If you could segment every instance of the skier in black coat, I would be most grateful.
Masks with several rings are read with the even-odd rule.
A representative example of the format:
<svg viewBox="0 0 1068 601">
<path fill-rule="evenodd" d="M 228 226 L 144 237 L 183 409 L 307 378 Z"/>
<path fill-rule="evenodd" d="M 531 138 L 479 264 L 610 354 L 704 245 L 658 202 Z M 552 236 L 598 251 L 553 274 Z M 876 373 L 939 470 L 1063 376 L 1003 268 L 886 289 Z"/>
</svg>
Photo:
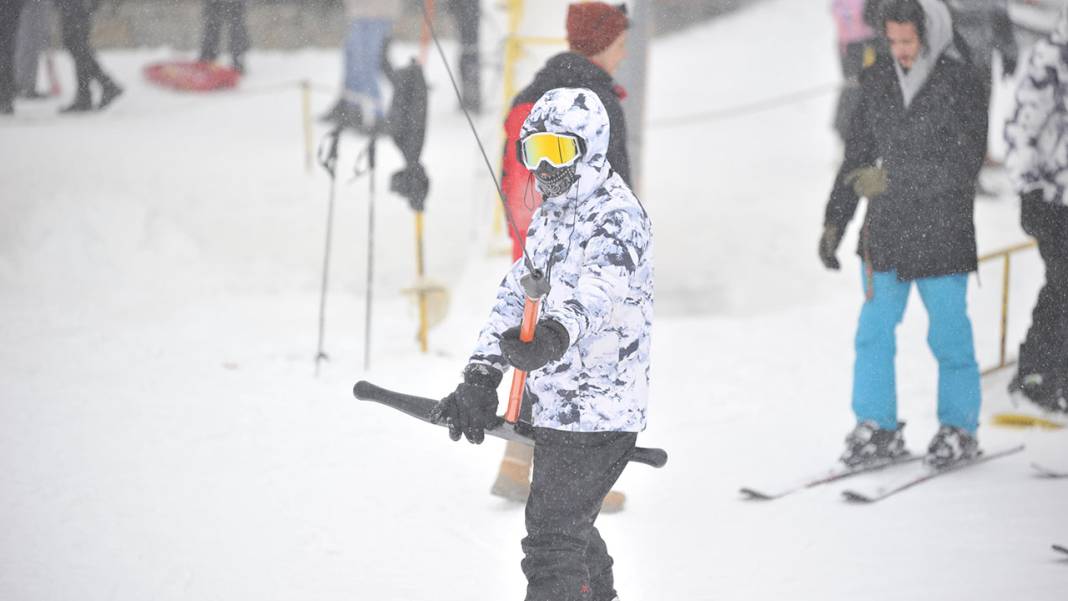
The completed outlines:
<svg viewBox="0 0 1068 601">
<path fill-rule="evenodd" d="M 974 455 L 979 450 L 975 439 L 980 401 L 979 377 L 970 322 L 966 310 L 967 274 L 978 268 L 973 213 L 975 182 L 985 154 L 987 130 L 987 97 L 981 80 L 972 65 L 954 47 L 949 9 L 939 0 L 887 0 L 882 7 L 882 30 L 889 43 L 892 59 L 882 58 L 860 75 L 861 99 L 846 140 L 845 157 L 827 204 L 819 257 L 829 269 L 839 269 L 835 251 L 862 195 L 869 200 L 859 245 L 866 298 L 857 332 L 853 403 L 858 425 L 848 439 L 843 462 L 854 465 L 894 456 L 905 448 L 897 419 L 894 365 L 896 325 L 902 318 L 912 282 L 916 283 L 931 321 L 928 342 L 939 363 L 938 414 L 941 428 L 929 447 L 928 462 L 939 467 Z"/>
</svg>

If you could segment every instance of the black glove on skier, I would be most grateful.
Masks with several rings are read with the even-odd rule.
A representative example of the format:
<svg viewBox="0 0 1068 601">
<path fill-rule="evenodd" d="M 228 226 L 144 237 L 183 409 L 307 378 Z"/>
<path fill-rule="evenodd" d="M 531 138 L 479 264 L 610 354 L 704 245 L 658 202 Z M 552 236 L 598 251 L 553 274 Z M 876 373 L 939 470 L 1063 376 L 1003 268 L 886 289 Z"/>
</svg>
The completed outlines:
<svg viewBox="0 0 1068 601">
<path fill-rule="evenodd" d="M 469 364 L 464 371 L 464 382 L 458 385 L 455 391 L 440 401 L 430 417 L 436 423 L 447 422 L 450 438 L 457 442 L 463 434 L 471 444 L 480 444 L 484 441 L 484 428 L 495 426 L 500 419 L 496 414 L 498 404 L 497 387 L 500 383 L 503 375 L 498 369 L 481 364 Z"/>
<path fill-rule="evenodd" d="M 819 244 L 819 256 L 822 262 L 827 269 L 836 270 L 840 270 L 840 264 L 836 256 L 836 253 L 842 237 L 842 233 L 837 226 L 826 224 L 824 228 Z"/>
<path fill-rule="evenodd" d="M 530 343 L 526 343 L 519 340 L 520 327 L 511 328 L 502 333 L 500 344 L 502 353 L 511 365 L 523 371 L 532 371 L 560 358 L 569 346 L 570 342 L 567 330 L 559 323 L 551 319 L 540 319 L 536 326 L 534 337 Z"/>
</svg>

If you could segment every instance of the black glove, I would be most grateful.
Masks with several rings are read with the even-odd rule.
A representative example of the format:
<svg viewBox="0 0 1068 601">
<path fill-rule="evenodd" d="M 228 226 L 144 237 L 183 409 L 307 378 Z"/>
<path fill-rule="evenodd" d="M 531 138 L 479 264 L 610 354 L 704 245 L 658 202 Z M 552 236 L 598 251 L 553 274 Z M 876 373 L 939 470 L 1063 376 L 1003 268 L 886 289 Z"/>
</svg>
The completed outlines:
<svg viewBox="0 0 1068 601">
<path fill-rule="evenodd" d="M 571 343 L 566 328 L 552 319 L 540 319 L 536 326 L 534 337 L 530 343 L 526 343 L 519 340 L 520 327 L 511 328 L 502 333 L 500 344 L 502 353 L 509 363 L 518 369 L 529 372 L 538 369 L 551 362 L 560 359 Z"/>
<path fill-rule="evenodd" d="M 819 244 L 819 256 L 822 262 L 827 269 L 836 270 L 840 270 L 840 264 L 836 256 L 836 253 L 842 237 L 842 233 L 837 226 L 826 224 L 824 228 Z"/>
<path fill-rule="evenodd" d="M 451 440 L 458 441 L 462 433 L 470 443 L 479 444 L 483 442 L 485 428 L 494 426 L 501 420 L 496 414 L 498 404 L 497 387 L 500 383 L 503 375 L 498 369 L 481 364 L 469 364 L 464 371 L 464 382 L 458 385 L 455 391 L 440 401 L 431 414 L 431 420 L 435 423 L 447 422 Z"/>
</svg>

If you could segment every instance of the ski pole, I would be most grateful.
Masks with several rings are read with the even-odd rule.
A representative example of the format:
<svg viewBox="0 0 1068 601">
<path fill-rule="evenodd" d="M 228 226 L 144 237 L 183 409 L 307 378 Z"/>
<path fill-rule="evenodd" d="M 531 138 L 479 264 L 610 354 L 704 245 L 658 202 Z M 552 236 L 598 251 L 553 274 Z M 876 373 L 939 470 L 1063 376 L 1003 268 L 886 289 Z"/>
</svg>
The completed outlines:
<svg viewBox="0 0 1068 601">
<path fill-rule="evenodd" d="M 321 280 L 317 353 L 315 359 L 315 375 L 319 376 L 320 362 L 328 359 L 323 347 L 324 343 L 325 321 L 325 309 L 328 281 L 332 234 L 332 225 L 334 212 L 336 181 L 336 166 L 341 128 L 337 127 L 329 133 L 323 141 L 328 149 L 324 152 L 321 144 L 319 160 L 321 166 L 326 170 L 330 177 L 330 183 L 323 266 Z"/>
<path fill-rule="evenodd" d="M 372 306 L 373 294 L 373 263 L 374 241 L 374 218 L 375 184 L 376 146 L 377 130 L 372 130 L 369 143 L 367 148 L 369 185 L 367 268 L 365 318 L 364 361 L 364 369 L 369 370 L 371 335 Z"/>
<path fill-rule="evenodd" d="M 523 317 L 520 327 L 519 340 L 525 343 L 529 343 L 533 341 L 539 314 L 541 300 L 549 291 L 549 278 L 539 270 L 534 270 L 522 278 L 521 283 L 526 297 L 524 307 Z M 520 416 L 527 372 L 522 370 L 515 369 L 509 394 L 508 405 L 503 419 L 510 424 L 516 424 Z"/>
</svg>

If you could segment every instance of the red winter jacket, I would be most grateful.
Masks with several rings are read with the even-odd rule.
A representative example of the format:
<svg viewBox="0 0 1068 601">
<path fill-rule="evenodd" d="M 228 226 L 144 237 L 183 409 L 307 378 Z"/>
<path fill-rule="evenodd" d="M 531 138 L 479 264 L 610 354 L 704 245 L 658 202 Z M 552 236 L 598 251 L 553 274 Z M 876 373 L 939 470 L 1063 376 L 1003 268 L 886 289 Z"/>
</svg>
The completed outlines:
<svg viewBox="0 0 1068 601">
<path fill-rule="evenodd" d="M 626 145 L 626 130 L 623 112 L 620 102 L 626 96 L 623 88 L 616 84 L 608 73 L 579 54 L 567 52 L 552 57 L 536 75 L 532 83 L 517 95 L 504 124 L 506 138 L 503 152 L 501 185 L 509 212 L 519 232 L 519 239 L 508 225 L 509 234 L 513 241 L 513 260 L 517 260 L 521 255 L 531 217 L 543 200 L 536 187 L 532 173 L 521 164 L 516 155 L 516 146 L 522 126 L 534 104 L 546 91 L 562 87 L 579 87 L 588 88 L 598 95 L 608 114 L 610 125 L 610 135 L 607 159 L 614 170 L 630 185 L 629 161 Z"/>
</svg>

